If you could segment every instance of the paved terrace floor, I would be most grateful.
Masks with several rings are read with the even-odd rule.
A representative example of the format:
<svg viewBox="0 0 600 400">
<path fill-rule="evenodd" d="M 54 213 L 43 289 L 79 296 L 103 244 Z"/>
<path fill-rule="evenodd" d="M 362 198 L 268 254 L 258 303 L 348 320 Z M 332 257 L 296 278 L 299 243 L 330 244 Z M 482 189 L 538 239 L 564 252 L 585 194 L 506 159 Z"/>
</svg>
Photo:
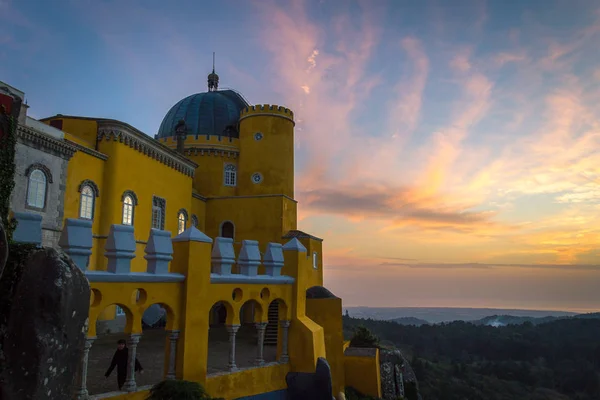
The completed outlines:
<svg viewBox="0 0 600 400">
<path fill-rule="evenodd" d="M 109 366 L 116 348 L 116 344 L 119 339 L 127 339 L 127 335 L 120 333 L 100 335 L 90 349 L 88 365 L 87 385 L 90 396 L 118 390 L 116 372 L 116 367 L 108 379 L 103 377 Z M 136 380 L 137 386 L 153 385 L 161 381 L 164 375 L 164 356 L 166 332 L 162 329 L 152 329 L 144 331 L 137 348 L 137 357 L 144 369 L 144 374 L 136 373 Z M 209 337 L 208 374 L 226 371 L 229 358 L 229 349 L 228 334 L 224 326 L 211 329 Z M 236 363 L 239 369 L 253 366 L 257 352 L 257 335 L 254 326 L 242 326 L 236 336 Z M 271 362 L 276 361 L 276 346 L 264 346 L 264 362 Z"/>
</svg>

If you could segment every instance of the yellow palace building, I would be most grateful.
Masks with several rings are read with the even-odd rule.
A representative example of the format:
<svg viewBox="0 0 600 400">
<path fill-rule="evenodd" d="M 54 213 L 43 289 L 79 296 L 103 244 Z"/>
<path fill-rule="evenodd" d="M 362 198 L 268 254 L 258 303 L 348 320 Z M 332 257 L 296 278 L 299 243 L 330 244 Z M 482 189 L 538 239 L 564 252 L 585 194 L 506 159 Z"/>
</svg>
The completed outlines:
<svg viewBox="0 0 600 400">
<path fill-rule="evenodd" d="M 179 101 L 167 112 L 154 139 L 122 121 L 61 114 L 37 121 L 21 115 L 18 131 L 16 190 L 10 202 L 16 217 L 41 224 L 43 245 L 61 246 L 86 273 L 92 289 L 87 342 L 75 398 L 91 398 L 86 386 L 88 357 L 98 337 L 107 332 L 121 332 L 127 337 L 131 354 L 135 357 L 137 344 L 144 340 L 142 318 L 151 306 L 158 305 L 166 312 L 164 377 L 201 382 L 212 396 L 230 399 L 280 399 L 285 391 L 287 372 L 314 372 L 318 357 L 326 358 L 331 368 L 334 395 L 351 385 L 367 394 L 381 395 L 378 354 L 348 354 L 342 335 L 342 301 L 323 287 L 323 263 L 322 240 L 297 229 L 297 202 L 294 198 L 294 112 L 278 105 L 250 105 L 236 90 L 218 90 L 219 77 L 213 71 L 208 77 L 208 92 L 194 94 Z M 210 366 L 212 340 L 208 338 L 221 328 L 225 336 L 227 365 L 216 373 Z M 123 392 L 105 393 L 94 398 L 143 399 L 149 388 L 136 384 L 135 370 L 130 369 Z M 248 326 L 253 332 L 257 356 L 252 365 L 243 366 L 238 355 L 241 350 L 240 335 Z M 272 359 L 268 359 L 266 344 L 274 344 Z M 11 96 L 24 94 L 7 86 Z"/>
</svg>

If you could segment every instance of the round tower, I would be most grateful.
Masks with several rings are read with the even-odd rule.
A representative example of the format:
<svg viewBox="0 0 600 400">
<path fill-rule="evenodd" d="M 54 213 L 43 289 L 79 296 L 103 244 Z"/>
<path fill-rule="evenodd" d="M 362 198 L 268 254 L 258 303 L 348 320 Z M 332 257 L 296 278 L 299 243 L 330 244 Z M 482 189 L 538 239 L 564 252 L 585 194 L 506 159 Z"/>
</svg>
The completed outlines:
<svg viewBox="0 0 600 400">
<path fill-rule="evenodd" d="M 239 121 L 239 144 L 240 152 L 238 162 L 238 196 L 257 195 L 282 194 L 294 198 L 294 119 L 293 112 L 285 107 L 274 105 L 254 105 L 242 110 Z"/>
</svg>

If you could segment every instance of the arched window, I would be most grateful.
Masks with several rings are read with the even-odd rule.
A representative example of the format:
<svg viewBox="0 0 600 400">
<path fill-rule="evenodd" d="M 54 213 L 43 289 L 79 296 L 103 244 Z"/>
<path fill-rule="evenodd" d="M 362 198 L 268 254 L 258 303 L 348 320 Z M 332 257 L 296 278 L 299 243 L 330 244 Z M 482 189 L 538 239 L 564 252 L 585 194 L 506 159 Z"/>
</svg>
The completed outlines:
<svg viewBox="0 0 600 400">
<path fill-rule="evenodd" d="M 93 189 L 89 185 L 84 185 L 81 190 L 80 201 L 80 218 L 85 219 L 93 219 L 94 207 L 95 198 Z"/>
<path fill-rule="evenodd" d="M 227 186 L 236 186 L 236 166 L 233 164 L 227 164 L 225 165 L 224 174 L 224 185 Z"/>
<path fill-rule="evenodd" d="M 46 196 L 47 188 L 47 180 L 46 176 L 42 170 L 38 169 L 34 169 L 34 170 L 30 172 L 28 181 L 27 204 L 30 207 L 41 209 L 43 209 L 45 205 Z"/>
<path fill-rule="evenodd" d="M 196 227 L 197 229 L 198 225 L 198 220 L 197 216 L 193 214 L 191 218 L 191 222 L 192 226 Z"/>
<path fill-rule="evenodd" d="M 178 214 L 178 234 L 181 234 L 186 228 L 187 219 L 186 215 L 182 212 L 180 211 Z"/>
<path fill-rule="evenodd" d="M 221 232 L 220 237 L 230 238 L 234 239 L 234 227 L 233 223 L 229 221 L 226 221 L 222 223 L 221 228 Z"/>
<path fill-rule="evenodd" d="M 99 190 L 96 184 L 93 181 L 85 179 L 79 186 L 80 198 L 80 202 L 79 217 L 83 219 L 90 219 L 90 220 L 94 218 L 95 198 L 99 196 Z"/>
<path fill-rule="evenodd" d="M 157 196 L 153 196 L 152 219 L 152 228 L 164 230 L 164 218 L 166 207 L 166 200 Z"/>
<path fill-rule="evenodd" d="M 123 225 L 133 225 L 133 201 L 131 197 L 132 196 L 125 196 L 123 203 L 122 222 Z"/>
<path fill-rule="evenodd" d="M 127 190 L 123 194 L 121 199 L 123 203 L 122 216 L 122 225 L 134 225 L 134 214 L 135 206 L 137 206 L 137 197 L 133 191 Z"/>
</svg>

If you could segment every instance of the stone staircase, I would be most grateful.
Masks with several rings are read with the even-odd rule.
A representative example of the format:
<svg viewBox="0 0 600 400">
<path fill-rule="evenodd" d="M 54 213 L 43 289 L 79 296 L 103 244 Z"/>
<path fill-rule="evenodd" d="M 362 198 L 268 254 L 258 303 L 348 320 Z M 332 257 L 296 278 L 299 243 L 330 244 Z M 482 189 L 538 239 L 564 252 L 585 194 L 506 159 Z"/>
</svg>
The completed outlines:
<svg viewBox="0 0 600 400">
<path fill-rule="evenodd" d="M 278 334 L 279 314 L 279 304 L 277 300 L 271 302 L 268 309 L 268 323 L 265 332 L 264 345 L 277 345 Z"/>
</svg>

